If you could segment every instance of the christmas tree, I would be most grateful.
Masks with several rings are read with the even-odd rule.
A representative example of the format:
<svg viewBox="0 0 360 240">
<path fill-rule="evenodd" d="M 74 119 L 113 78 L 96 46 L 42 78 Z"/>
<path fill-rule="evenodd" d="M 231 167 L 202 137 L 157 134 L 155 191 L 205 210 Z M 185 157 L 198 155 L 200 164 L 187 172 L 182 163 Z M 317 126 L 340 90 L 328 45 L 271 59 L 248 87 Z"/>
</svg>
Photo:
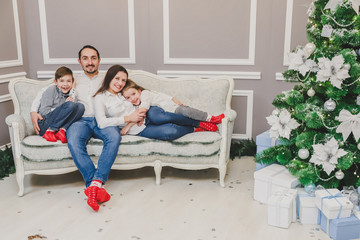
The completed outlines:
<svg viewBox="0 0 360 240">
<path fill-rule="evenodd" d="M 262 154 L 257 155 L 255 161 L 267 164 L 277 162 L 287 167 L 291 173 L 298 178 L 302 185 L 307 186 L 321 185 L 326 188 L 340 188 L 344 186 L 360 186 L 360 82 L 360 21 L 359 10 L 360 0 L 315 0 L 310 6 L 308 11 L 307 36 L 309 42 L 304 46 L 299 46 L 289 54 L 289 69 L 282 74 L 286 80 L 299 82 L 292 90 L 281 93 L 273 100 L 273 104 L 276 108 L 267 119 L 270 126 L 270 137 L 281 139 L 281 145 L 275 146 L 265 150 Z"/>
</svg>

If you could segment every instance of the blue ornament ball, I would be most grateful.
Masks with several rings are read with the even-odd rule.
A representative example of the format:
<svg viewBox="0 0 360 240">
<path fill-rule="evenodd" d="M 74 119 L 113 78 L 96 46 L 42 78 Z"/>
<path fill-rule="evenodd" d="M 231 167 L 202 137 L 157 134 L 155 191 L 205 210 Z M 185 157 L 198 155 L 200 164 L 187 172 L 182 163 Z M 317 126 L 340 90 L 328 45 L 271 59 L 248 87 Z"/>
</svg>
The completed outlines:
<svg viewBox="0 0 360 240">
<path fill-rule="evenodd" d="M 316 187 L 314 183 L 309 184 L 304 187 L 304 188 L 306 192 L 306 193 L 310 194 L 313 194 L 316 189 Z"/>
</svg>

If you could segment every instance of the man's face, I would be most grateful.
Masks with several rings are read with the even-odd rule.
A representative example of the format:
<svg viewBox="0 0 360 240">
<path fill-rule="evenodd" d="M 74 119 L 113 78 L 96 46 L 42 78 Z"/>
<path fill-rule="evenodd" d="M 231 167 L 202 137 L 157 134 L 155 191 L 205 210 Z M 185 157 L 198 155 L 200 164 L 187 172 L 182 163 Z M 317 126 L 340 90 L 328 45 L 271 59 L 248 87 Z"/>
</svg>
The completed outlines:
<svg viewBox="0 0 360 240">
<path fill-rule="evenodd" d="M 82 68 L 85 73 L 85 74 L 90 75 L 96 74 L 98 73 L 98 69 L 100 62 L 100 57 L 99 59 L 95 50 L 88 48 L 86 48 L 81 51 L 81 56 L 79 60 L 78 58 L 78 61 Z"/>
</svg>

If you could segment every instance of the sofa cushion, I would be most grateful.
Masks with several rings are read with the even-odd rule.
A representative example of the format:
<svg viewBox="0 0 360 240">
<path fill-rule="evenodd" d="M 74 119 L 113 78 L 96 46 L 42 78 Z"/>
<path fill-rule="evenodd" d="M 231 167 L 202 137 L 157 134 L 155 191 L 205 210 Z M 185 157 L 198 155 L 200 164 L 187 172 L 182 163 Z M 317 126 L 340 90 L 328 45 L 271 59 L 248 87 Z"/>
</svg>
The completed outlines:
<svg viewBox="0 0 360 240">
<path fill-rule="evenodd" d="M 188 134 L 174 141 L 165 141 L 149 139 L 143 137 L 127 135 L 123 137 L 118 152 L 118 156 L 120 158 L 116 160 L 121 162 L 121 157 L 133 157 L 156 155 L 161 156 L 184 157 L 201 157 L 212 156 L 218 154 L 220 147 L 221 137 L 218 132 L 198 132 L 194 133 Z M 63 144 L 59 141 L 55 142 L 49 142 L 37 135 L 34 135 L 25 137 L 21 144 L 21 148 L 22 158 L 27 161 L 40 162 L 48 161 L 67 160 L 71 159 L 71 155 L 69 150 L 67 144 Z M 92 138 L 87 146 L 87 149 L 90 156 L 100 156 L 102 150 L 103 144 L 101 140 Z"/>
</svg>

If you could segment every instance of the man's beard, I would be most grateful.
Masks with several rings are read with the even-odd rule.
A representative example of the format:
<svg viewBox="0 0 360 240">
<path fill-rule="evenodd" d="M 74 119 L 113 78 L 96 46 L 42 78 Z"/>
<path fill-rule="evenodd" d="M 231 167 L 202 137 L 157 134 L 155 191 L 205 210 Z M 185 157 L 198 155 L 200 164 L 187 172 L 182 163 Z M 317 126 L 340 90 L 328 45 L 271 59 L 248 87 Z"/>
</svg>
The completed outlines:
<svg viewBox="0 0 360 240">
<path fill-rule="evenodd" d="M 90 65 L 86 66 L 86 68 L 84 70 L 85 72 L 89 74 L 93 74 L 97 72 L 98 71 L 95 67 L 94 65 Z M 87 68 L 88 67 L 94 67 L 94 70 L 92 71 L 88 71 Z"/>
</svg>

